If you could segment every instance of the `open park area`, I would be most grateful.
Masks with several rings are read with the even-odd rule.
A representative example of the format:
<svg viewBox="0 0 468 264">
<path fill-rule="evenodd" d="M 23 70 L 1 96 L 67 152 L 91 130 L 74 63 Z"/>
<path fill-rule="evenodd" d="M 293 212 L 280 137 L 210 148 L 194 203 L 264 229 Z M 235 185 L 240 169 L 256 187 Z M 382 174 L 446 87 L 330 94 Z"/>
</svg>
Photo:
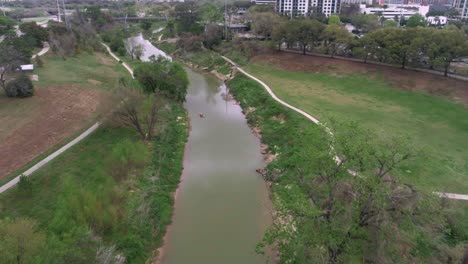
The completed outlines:
<svg viewBox="0 0 468 264">
<path fill-rule="evenodd" d="M 39 81 L 35 83 L 36 89 L 35 96 L 20 99 L 7 97 L 0 91 L 0 121 L 2 125 L 0 129 L 0 153 L 9 153 L 0 162 L 0 179 L 7 177 L 25 166 L 37 157 L 62 144 L 69 138 L 88 127 L 96 120 L 98 116 L 107 113 L 112 103 L 111 89 L 115 87 L 119 76 L 124 76 L 124 69 L 108 55 L 100 53 L 84 54 L 64 60 L 53 55 L 43 57 L 44 67 L 37 67 L 35 72 L 39 77 Z"/>
<path fill-rule="evenodd" d="M 360 123 L 363 127 L 374 131 L 384 136 L 399 135 L 408 135 L 415 147 L 425 154 L 416 157 L 411 167 L 402 168 L 399 174 L 404 175 L 406 181 L 438 191 L 465 193 L 468 188 L 466 178 L 468 174 L 468 118 L 468 86 L 465 82 L 424 73 L 334 59 L 285 53 L 256 56 L 244 69 L 269 85 L 280 98 L 327 123 L 332 119 L 343 120 L 352 120 Z"/>
</svg>

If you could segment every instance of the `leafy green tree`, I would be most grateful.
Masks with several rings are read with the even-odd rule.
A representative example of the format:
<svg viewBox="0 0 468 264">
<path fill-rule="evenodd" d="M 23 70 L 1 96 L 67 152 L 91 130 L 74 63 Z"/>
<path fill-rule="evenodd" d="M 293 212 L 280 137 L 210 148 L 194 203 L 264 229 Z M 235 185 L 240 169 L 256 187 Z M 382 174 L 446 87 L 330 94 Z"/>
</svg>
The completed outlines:
<svg viewBox="0 0 468 264">
<path fill-rule="evenodd" d="M 353 48 L 353 55 L 360 58 L 364 59 L 364 63 L 367 63 L 369 57 L 375 57 L 379 54 L 375 54 L 377 53 L 379 49 L 379 45 L 377 41 L 374 38 L 371 33 L 367 34 L 363 37 L 358 40 L 358 44 Z M 375 33 L 376 31 L 372 32 Z"/>
<path fill-rule="evenodd" d="M 333 14 L 329 16 L 328 21 L 328 25 L 339 25 L 341 24 L 340 17 L 337 15 Z"/>
<path fill-rule="evenodd" d="M 151 21 L 147 20 L 142 20 L 140 23 L 140 27 L 144 30 L 148 30 L 150 29 L 152 25 Z"/>
<path fill-rule="evenodd" d="M 18 50 L 13 46 L 9 45 L 0 45 L 2 52 L 0 52 L 0 84 L 2 88 L 6 90 L 6 74 L 13 71 L 17 70 L 21 64 L 28 60 L 23 53 Z"/>
<path fill-rule="evenodd" d="M 386 28 L 381 31 L 386 33 L 383 39 L 386 44 L 385 48 L 387 57 L 389 61 L 396 64 L 400 64 L 402 69 L 404 69 L 407 63 L 409 58 L 411 58 L 411 52 L 415 48 L 411 46 L 412 42 L 412 38 L 411 36 L 417 32 L 417 29 L 409 30 L 404 30 L 396 28 Z"/>
<path fill-rule="evenodd" d="M 384 28 L 389 28 L 387 27 L 395 28 L 399 25 L 398 24 L 395 20 L 388 19 L 384 21 L 383 24 Z"/>
<path fill-rule="evenodd" d="M 13 263 L 21 264 L 32 263 L 37 255 L 41 252 L 45 245 L 45 237 L 43 233 L 39 231 L 34 221 L 23 218 L 12 220 L 0 220 L 0 251 L 2 255 L 0 259 L 0 263 L 8 264 Z"/>
<path fill-rule="evenodd" d="M 223 30 L 222 29 L 219 25 L 212 23 L 214 24 L 208 24 L 205 26 L 205 30 L 203 34 L 203 43 L 207 48 L 211 49 L 215 46 L 221 43 Z"/>
<path fill-rule="evenodd" d="M 453 29 L 455 30 L 442 29 L 440 30 L 434 31 L 435 35 L 435 43 L 429 47 L 428 52 L 429 56 L 432 60 L 433 65 L 435 66 L 444 67 L 444 75 L 447 76 L 450 65 L 451 62 L 458 58 L 468 55 L 467 36 L 461 30 Z"/>
<path fill-rule="evenodd" d="M 428 24 L 427 23 L 425 19 L 422 15 L 418 14 L 413 14 L 406 22 L 406 26 L 409 27 L 424 27 Z"/>
<path fill-rule="evenodd" d="M 381 27 L 381 24 L 378 16 L 377 15 L 369 14 L 360 14 L 353 16 L 351 19 L 351 23 L 355 26 L 357 30 L 364 32 L 370 32 L 377 29 Z"/>
<path fill-rule="evenodd" d="M 158 92 L 163 95 L 180 102 L 186 101 L 185 100 L 189 81 L 188 80 L 187 74 L 181 64 L 176 62 L 172 62 L 164 59 L 160 59 L 151 63 L 144 63 L 135 69 L 135 77 L 142 85 L 146 92 Z"/>
<path fill-rule="evenodd" d="M 354 123 L 341 123 L 332 126 L 333 137 L 328 132 L 319 128 L 301 131 L 303 137 L 316 139 L 284 151 L 282 161 L 275 166 L 277 175 L 274 184 L 276 219 L 264 238 L 264 244 L 273 244 L 277 247 L 282 263 L 367 263 L 378 262 L 389 263 L 424 262 L 430 252 L 444 244 L 444 234 L 441 230 L 445 223 L 438 197 L 416 190 L 413 186 L 401 183 L 396 169 L 410 162 L 412 155 L 411 145 L 401 138 L 391 138 L 383 140 Z M 409 255 L 404 252 L 414 252 Z"/>
<path fill-rule="evenodd" d="M 9 32 L 13 31 L 15 23 L 15 21 L 6 16 L 0 16 L 0 35 L 3 35 Z"/>
<path fill-rule="evenodd" d="M 351 35 L 346 28 L 340 25 L 332 24 L 325 28 L 323 35 L 324 45 L 326 48 L 328 54 L 333 58 L 335 54 L 338 50 L 346 50 L 352 39 Z"/>
<path fill-rule="evenodd" d="M 270 39 L 273 29 L 278 26 L 280 19 L 280 18 L 277 14 L 269 12 L 256 12 L 250 14 L 252 20 L 251 23 L 251 31 L 257 35 L 262 36 L 266 39 Z"/>
<path fill-rule="evenodd" d="M 178 32 L 192 32 L 192 30 L 196 24 L 197 20 L 198 20 L 200 11 L 199 8 L 198 3 L 195 1 L 188 1 L 190 2 L 180 3 L 175 6 L 175 8 L 176 18 L 179 23 L 180 28 L 177 29 Z"/>
<path fill-rule="evenodd" d="M 281 20 L 273 29 L 271 36 L 273 42 L 277 43 L 278 51 L 282 50 L 281 49 L 281 45 L 285 42 L 288 42 L 288 38 L 287 40 L 288 35 L 288 31 L 287 24 L 285 21 Z"/>
<path fill-rule="evenodd" d="M 8 97 L 29 97 L 33 95 L 34 93 L 34 87 L 32 82 L 26 75 L 22 74 L 20 76 L 6 84 L 5 92 Z"/>
<path fill-rule="evenodd" d="M 48 33 L 47 29 L 42 27 L 38 25 L 34 22 L 27 22 L 29 23 L 24 23 L 19 26 L 20 30 L 28 36 L 30 36 L 36 39 L 37 45 L 38 47 L 42 47 L 42 42 L 47 41 L 48 39 Z"/>
<path fill-rule="evenodd" d="M 289 30 L 287 37 L 291 42 L 296 42 L 301 46 L 302 52 L 305 56 L 308 46 L 314 47 L 321 39 L 322 33 L 325 28 L 325 25 L 316 20 L 306 19 L 294 19 L 296 20 L 291 20 L 287 22 L 287 26 Z"/>
<path fill-rule="evenodd" d="M 97 5 L 93 5 L 88 7 L 87 7 L 86 11 L 84 15 L 91 20 L 91 22 L 95 27 L 99 29 L 105 25 L 107 21 L 106 17 L 102 11 L 101 12 L 101 7 Z"/>
<path fill-rule="evenodd" d="M 202 22 L 207 23 L 213 23 L 222 22 L 223 20 L 223 13 L 220 9 L 220 7 L 213 3 L 204 3 L 200 8 L 200 18 Z"/>
</svg>

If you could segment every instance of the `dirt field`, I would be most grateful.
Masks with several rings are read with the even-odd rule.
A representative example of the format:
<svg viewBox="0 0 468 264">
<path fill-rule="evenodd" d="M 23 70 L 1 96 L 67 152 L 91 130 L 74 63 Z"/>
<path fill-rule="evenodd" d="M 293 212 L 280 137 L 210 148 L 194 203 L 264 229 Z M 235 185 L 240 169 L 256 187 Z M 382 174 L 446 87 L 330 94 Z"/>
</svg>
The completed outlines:
<svg viewBox="0 0 468 264">
<path fill-rule="evenodd" d="M 468 82 L 463 81 L 410 70 L 405 70 L 384 66 L 367 64 L 336 59 L 302 55 L 283 52 L 272 53 L 255 56 L 253 61 L 277 66 L 286 70 L 330 74 L 338 76 L 344 76 L 358 73 L 386 80 L 393 87 L 409 90 L 422 90 L 434 95 L 443 96 L 462 104 L 468 108 Z"/>
<path fill-rule="evenodd" d="M 98 90 L 72 86 L 68 87 L 56 87 L 40 88 L 36 90 L 35 96 L 23 99 L 0 97 L 0 103 L 5 104 L 7 108 L 9 104 L 15 104 L 18 114 L 23 113 L 31 113 L 20 120 L 15 112 L 0 116 L 0 124 L 2 124 L 0 132 L 0 152 L 3 156 L 0 160 L 0 180 L 25 166 L 35 158 L 54 147 L 84 128 L 85 123 L 90 123 L 93 116 L 103 108 L 110 99 L 107 93 Z"/>
</svg>

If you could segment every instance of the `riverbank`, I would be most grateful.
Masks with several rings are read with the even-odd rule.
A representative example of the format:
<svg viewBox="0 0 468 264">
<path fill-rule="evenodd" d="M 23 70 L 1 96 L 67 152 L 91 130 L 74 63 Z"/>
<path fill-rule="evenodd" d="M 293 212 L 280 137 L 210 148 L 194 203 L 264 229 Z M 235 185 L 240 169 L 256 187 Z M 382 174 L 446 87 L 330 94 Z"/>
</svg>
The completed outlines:
<svg viewBox="0 0 468 264">
<path fill-rule="evenodd" d="M 123 259 L 131 263 L 145 263 L 151 256 L 153 249 L 161 245 L 166 226 L 170 223 L 173 203 L 172 195 L 176 189 L 182 169 L 183 150 L 187 136 L 185 111 L 179 104 L 167 102 L 165 110 L 161 111 L 157 126 L 158 133 L 155 139 L 145 145 L 140 141 L 135 131 L 106 124 L 76 146 L 37 171 L 35 175 L 2 195 L 0 201 L 1 210 L 0 219 L 26 217 L 35 221 L 39 227 L 38 232 L 44 234 L 43 254 L 37 254 L 36 260 L 49 263 L 63 263 L 67 259 L 82 259 L 87 262 L 105 254 L 114 259 Z M 85 246 L 78 243 L 83 240 L 88 241 Z"/>
<path fill-rule="evenodd" d="M 261 131 L 262 142 L 269 145 L 268 150 L 277 158 L 268 165 L 264 174 L 266 179 L 271 182 L 272 201 L 275 212 L 275 219 L 273 227 L 265 237 L 262 246 L 268 245 L 275 242 L 274 237 L 278 239 L 275 244 L 282 260 L 301 258 L 301 254 L 308 254 L 300 250 L 309 250 L 301 244 L 288 243 L 284 244 L 280 242 L 287 237 L 299 243 L 302 231 L 294 232 L 299 226 L 295 226 L 296 219 L 295 215 L 299 214 L 299 219 L 317 209 L 311 208 L 307 196 L 307 190 L 298 183 L 297 177 L 303 177 L 301 171 L 315 162 L 313 157 L 309 157 L 316 147 L 320 145 L 319 138 L 316 131 L 318 126 L 289 109 L 275 102 L 259 84 L 243 75 L 239 74 L 228 83 L 231 92 L 240 103 L 247 116 L 250 125 L 254 131 Z M 445 215 L 451 220 L 444 223 L 445 227 L 451 231 L 452 250 L 458 254 L 463 252 L 463 242 L 468 234 L 464 231 L 467 227 L 463 220 L 468 213 L 467 208 L 457 201 L 446 201 Z M 312 242 L 315 238 L 306 235 L 306 239 Z M 306 226 L 314 222 L 305 222 Z M 316 230 L 317 235 L 323 231 Z M 429 256 L 418 256 L 424 259 Z M 438 247 L 437 243 L 431 245 Z"/>
</svg>

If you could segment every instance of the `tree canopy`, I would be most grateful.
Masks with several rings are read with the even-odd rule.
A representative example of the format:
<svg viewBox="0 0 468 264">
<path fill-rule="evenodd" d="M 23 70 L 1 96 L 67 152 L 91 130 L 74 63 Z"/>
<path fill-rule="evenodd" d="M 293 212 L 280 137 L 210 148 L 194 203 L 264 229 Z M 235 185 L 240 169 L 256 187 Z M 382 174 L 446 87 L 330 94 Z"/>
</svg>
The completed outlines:
<svg viewBox="0 0 468 264">
<path fill-rule="evenodd" d="M 427 23 L 425 19 L 422 15 L 418 14 L 413 14 L 406 22 L 406 27 L 424 27 L 428 24 Z"/>
<path fill-rule="evenodd" d="M 189 82 L 188 79 L 187 74 L 181 64 L 177 62 L 173 62 L 159 58 L 160 59 L 155 59 L 150 63 L 144 63 L 136 68 L 134 74 L 136 78 L 142 85 L 146 92 L 158 92 L 161 94 L 180 102 L 186 101 L 185 99 Z"/>
</svg>

